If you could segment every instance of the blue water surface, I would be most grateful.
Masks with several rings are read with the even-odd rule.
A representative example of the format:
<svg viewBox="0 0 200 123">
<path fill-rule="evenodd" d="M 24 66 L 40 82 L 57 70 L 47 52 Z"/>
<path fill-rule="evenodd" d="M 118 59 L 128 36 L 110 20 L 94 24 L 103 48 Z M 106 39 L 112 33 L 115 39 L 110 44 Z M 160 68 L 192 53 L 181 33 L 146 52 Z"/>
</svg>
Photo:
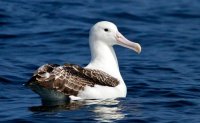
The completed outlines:
<svg viewBox="0 0 200 123">
<path fill-rule="evenodd" d="M 0 0 L 0 122 L 72 122 L 116 122 L 149 123 L 200 123 L 200 18 L 200 0 L 137 0 L 85 0 L 81 1 L 55 0 Z M 105 20 L 114 22 L 122 33 L 129 39 L 140 43 L 142 47 L 142 53 L 138 55 L 132 51 L 119 46 L 115 46 L 116 53 L 118 57 L 121 73 L 127 85 L 128 91 L 127 98 L 122 98 L 113 100 L 95 101 L 87 102 L 85 101 L 49 106 L 42 104 L 39 96 L 23 85 L 32 75 L 33 72 L 40 66 L 46 63 L 55 63 L 57 64 L 70 63 L 78 64 L 82 66 L 86 65 L 90 60 L 90 53 L 88 43 L 89 30 L 92 25 L 101 20 Z"/>
</svg>

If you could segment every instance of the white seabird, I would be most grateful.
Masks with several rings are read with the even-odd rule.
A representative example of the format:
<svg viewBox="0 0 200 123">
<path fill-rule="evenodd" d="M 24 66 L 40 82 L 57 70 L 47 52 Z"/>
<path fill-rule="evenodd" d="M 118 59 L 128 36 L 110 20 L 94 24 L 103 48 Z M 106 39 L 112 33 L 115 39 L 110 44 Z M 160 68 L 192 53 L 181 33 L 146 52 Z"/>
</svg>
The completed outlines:
<svg viewBox="0 0 200 123">
<path fill-rule="evenodd" d="M 91 53 L 91 60 L 89 64 L 85 67 L 81 67 L 77 65 L 71 64 L 65 64 L 61 66 L 56 64 L 46 64 L 42 66 L 35 72 L 33 76 L 26 85 L 32 89 L 32 90 L 40 95 L 43 100 L 61 100 L 70 99 L 74 100 L 81 99 L 104 99 L 122 97 L 126 97 L 127 89 L 123 79 L 120 72 L 116 55 L 112 45 L 120 45 L 127 48 L 131 49 L 139 53 L 141 52 L 141 47 L 138 43 L 132 42 L 125 38 L 118 30 L 115 24 L 107 21 L 102 21 L 97 23 L 91 28 L 90 32 L 89 41 Z"/>
</svg>

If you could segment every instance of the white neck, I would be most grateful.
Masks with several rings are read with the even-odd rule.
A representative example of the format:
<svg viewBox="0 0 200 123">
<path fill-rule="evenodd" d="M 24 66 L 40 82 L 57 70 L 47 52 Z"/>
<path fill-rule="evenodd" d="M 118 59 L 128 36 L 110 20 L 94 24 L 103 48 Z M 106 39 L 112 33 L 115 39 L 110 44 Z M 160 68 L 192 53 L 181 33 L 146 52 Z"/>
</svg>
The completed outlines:
<svg viewBox="0 0 200 123">
<path fill-rule="evenodd" d="M 86 68 L 95 69 L 101 70 L 118 79 L 121 81 L 123 81 L 123 80 L 120 73 L 117 59 L 116 55 L 112 46 L 110 46 L 101 41 L 90 41 L 91 56 L 91 60 L 89 64 L 86 67 Z"/>
</svg>

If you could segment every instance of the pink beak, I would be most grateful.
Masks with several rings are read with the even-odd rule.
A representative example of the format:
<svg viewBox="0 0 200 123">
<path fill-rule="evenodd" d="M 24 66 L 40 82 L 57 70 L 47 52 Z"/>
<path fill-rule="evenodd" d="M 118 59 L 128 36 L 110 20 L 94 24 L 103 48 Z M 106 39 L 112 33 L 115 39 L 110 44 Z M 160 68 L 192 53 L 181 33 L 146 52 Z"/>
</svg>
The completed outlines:
<svg viewBox="0 0 200 123">
<path fill-rule="evenodd" d="M 118 44 L 122 46 L 133 50 L 139 54 L 141 52 L 141 48 L 140 44 L 133 42 L 124 37 L 120 32 L 118 32 L 116 38 L 116 39 L 118 43 Z"/>
</svg>

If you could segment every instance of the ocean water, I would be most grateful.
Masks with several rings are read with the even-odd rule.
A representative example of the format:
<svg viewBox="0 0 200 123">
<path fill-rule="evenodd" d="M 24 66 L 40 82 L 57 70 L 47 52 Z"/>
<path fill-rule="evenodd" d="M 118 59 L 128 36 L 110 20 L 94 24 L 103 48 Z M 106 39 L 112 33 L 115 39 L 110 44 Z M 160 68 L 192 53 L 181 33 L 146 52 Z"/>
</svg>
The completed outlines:
<svg viewBox="0 0 200 123">
<path fill-rule="evenodd" d="M 108 0 L 85 0 L 81 1 L 53 0 L 0 0 L 0 122 L 76 122 L 120 122 L 143 123 L 200 123 L 200 49 L 200 0 L 173 0 L 169 1 L 163 0 L 132 0 Z M 86 65 L 90 60 L 90 53 L 88 43 L 88 36 L 90 27 L 97 22 L 102 20 L 113 21 L 118 27 L 121 33 L 129 39 L 140 43 L 142 47 L 142 53 L 138 55 L 132 51 L 119 46 L 115 46 L 116 53 L 118 57 L 121 72 L 128 89 L 127 97 L 113 100 L 100 100 L 86 101 L 52 105 L 42 103 L 38 95 L 22 85 L 32 76 L 32 73 L 40 66 L 46 63 L 55 63 L 59 64 L 70 63 L 78 64 L 82 66 Z"/>
</svg>

